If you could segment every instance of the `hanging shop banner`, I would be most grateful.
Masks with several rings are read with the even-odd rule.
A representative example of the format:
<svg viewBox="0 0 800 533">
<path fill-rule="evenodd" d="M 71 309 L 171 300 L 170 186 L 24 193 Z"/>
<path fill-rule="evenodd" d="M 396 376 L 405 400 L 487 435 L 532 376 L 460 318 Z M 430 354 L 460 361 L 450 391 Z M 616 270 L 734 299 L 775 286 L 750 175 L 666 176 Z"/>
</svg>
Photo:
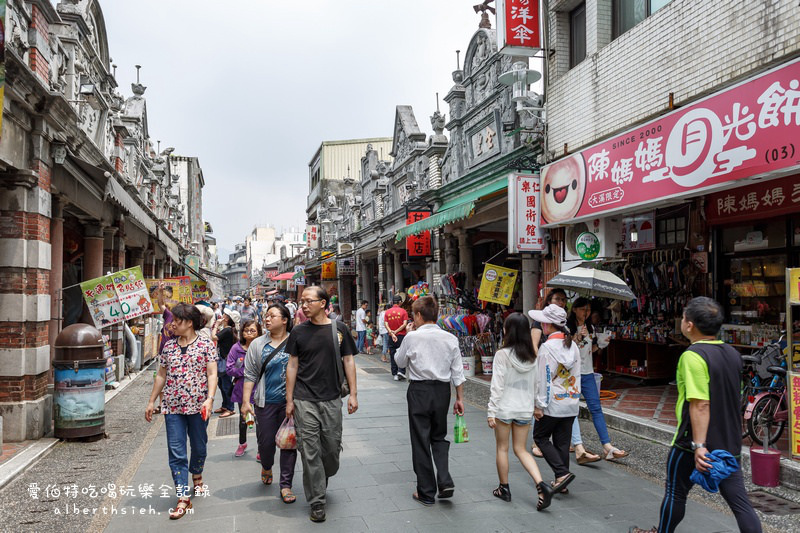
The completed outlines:
<svg viewBox="0 0 800 533">
<path fill-rule="evenodd" d="M 98 329 L 153 312 L 153 308 L 140 267 L 136 267 L 83 282 L 80 286 L 94 323 Z"/>
<path fill-rule="evenodd" d="M 335 280 L 337 275 L 336 268 L 336 261 L 330 261 L 322 263 L 322 267 L 321 280 Z"/>
<path fill-rule="evenodd" d="M 542 48 L 540 18 L 540 0 L 497 0 L 497 29 L 498 49 L 502 54 L 520 56 L 532 56 Z M 480 53 L 480 47 L 475 53 Z"/>
<path fill-rule="evenodd" d="M 305 287 L 306 283 L 304 272 L 305 267 L 302 265 L 298 265 L 294 267 L 295 276 L 294 274 L 293 279 L 296 286 L 300 286 L 301 285 Z"/>
<path fill-rule="evenodd" d="M 154 307 L 154 313 L 158 314 L 163 312 L 158 303 L 158 288 L 160 283 L 164 283 L 165 300 L 167 307 L 172 308 L 179 303 L 181 303 L 180 296 L 180 281 L 176 279 L 147 279 L 145 281 L 150 298 Z"/>
<path fill-rule="evenodd" d="M 777 178 L 800 166 L 800 90 L 800 59 L 777 68 L 619 135 L 542 168 L 542 218 L 546 226 L 584 220 L 636 207 L 734 186 L 734 181 L 752 177 Z M 798 194 L 796 183 L 792 190 Z"/>
<path fill-rule="evenodd" d="M 510 253 L 531 252 L 541 252 L 545 250 L 546 244 L 540 221 L 540 181 L 538 175 L 511 173 L 508 178 L 508 207 L 509 211 L 508 220 L 509 233 L 508 240 Z"/>
<path fill-rule="evenodd" d="M 178 280 L 179 284 L 179 297 L 181 302 L 189 304 L 193 304 L 192 297 L 192 293 L 191 278 L 188 276 L 179 276 L 174 278 Z"/>
<path fill-rule="evenodd" d="M 800 458 L 800 373 L 790 372 L 789 375 L 790 408 L 791 422 L 789 426 L 790 430 L 791 453 L 793 457 Z"/>
<path fill-rule="evenodd" d="M 347 257 L 345 258 L 339 258 L 337 262 L 338 264 L 337 266 L 339 275 L 356 275 L 356 263 L 354 257 Z"/>
<path fill-rule="evenodd" d="M 631 252 L 654 249 L 656 245 L 655 236 L 655 210 L 647 213 L 622 218 L 621 232 L 622 234 L 622 252 Z"/>
<path fill-rule="evenodd" d="M 428 230 L 416 235 L 411 235 L 406 238 L 406 242 L 407 256 L 412 257 L 431 256 L 431 232 Z M 415 210 L 407 212 L 406 223 L 407 226 L 424 219 L 431 217 L 431 210 Z"/>
<path fill-rule="evenodd" d="M 486 263 L 479 289 L 478 299 L 482 301 L 504 305 L 509 305 L 512 296 L 518 273 L 517 270 L 497 266 Z"/>
<path fill-rule="evenodd" d="M 790 292 L 789 291 L 790 304 L 796 305 L 800 305 L 800 268 L 791 268 L 793 269 L 788 269 L 789 273 L 788 278 L 789 278 Z"/>
<path fill-rule="evenodd" d="M 309 249 L 319 249 L 319 226 L 315 224 L 310 224 L 306 226 L 306 237 L 307 245 Z"/>
<path fill-rule="evenodd" d="M 716 193 L 709 196 L 706 205 L 707 220 L 711 224 L 729 224 L 781 216 L 800 212 L 800 176 L 794 175 L 789 177 L 767 181 L 761 181 L 747 186 Z"/>
<path fill-rule="evenodd" d="M 193 272 L 200 272 L 200 257 L 196 255 L 187 255 L 185 258 L 185 262 L 189 269 L 184 270 L 188 270 L 189 276 L 191 281 L 199 281 L 199 279 Z"/>
<path fill-rule="evenodd" d="M 208 287 L 207 282 L 203 281 L 191 281 L 192 299 L 192 304 L 202 300 L 205 301 L 209 301 L 211 298 L 211 292 Z"/>
</svg>

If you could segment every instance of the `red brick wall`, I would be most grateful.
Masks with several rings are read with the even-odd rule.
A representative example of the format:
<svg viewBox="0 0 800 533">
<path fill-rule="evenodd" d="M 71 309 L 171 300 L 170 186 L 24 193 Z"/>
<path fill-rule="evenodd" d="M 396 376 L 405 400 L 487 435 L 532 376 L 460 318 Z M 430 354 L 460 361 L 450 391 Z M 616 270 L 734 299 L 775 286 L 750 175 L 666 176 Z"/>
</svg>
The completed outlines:
<svg viewBox="0 0 800 533">
<path fill-rule="evenodd" d="M 30 27 L 35 30 L 49 43 L 49 24 L 44 16 L 44 15 L 36 5 L 32 5 L 31 18 L 31 22 Z"/>
<path fill-rule="evenodd" d="M 4 348 L 8 349 L 31 348 L 41 347 L 48 343 L 48 322 L 0 322 L 0 349 Z"/>
<path fill-rule="evenodd" d="M 38 173 L 39 177 L 39 187 L 46 191 L 50 191 L 52 173 L 51 168 L 49 165 L 37 159 L 32 166 L 32 170 Z"/>
<path fill-rule="evenodd" d="M 9 268 L 0 270 L 0 293 L 23 294 L 31 295 L 38 294 L 49 294 L 50 290 L 50 272 L 46 270 L 36 269 Z"/>
<path fill-rule="evenodd" d="M 35 48 L 31 48 L 29 51 L 29 61 L 31 70 L 44 82 L 48 82 L 49 78 L 49 64 L 40 52 Z"/>
<path fill-rule="evenodd" d="M 0 211 L 0 238 L 9 238 L 31 240 L 37 240 L 50 243 L 50 219 L 40 214 L 17 211 Z"/>
<path fill-rule="evenodd" d="M 28 400 L 35 400 L 45 395 L 47 390 L 49 372 L 45 372 L 35 376 L 28 375 L 22 378 L 16 377 L 0 377 L 0 402 L 16 402 Z"/>
</svg>

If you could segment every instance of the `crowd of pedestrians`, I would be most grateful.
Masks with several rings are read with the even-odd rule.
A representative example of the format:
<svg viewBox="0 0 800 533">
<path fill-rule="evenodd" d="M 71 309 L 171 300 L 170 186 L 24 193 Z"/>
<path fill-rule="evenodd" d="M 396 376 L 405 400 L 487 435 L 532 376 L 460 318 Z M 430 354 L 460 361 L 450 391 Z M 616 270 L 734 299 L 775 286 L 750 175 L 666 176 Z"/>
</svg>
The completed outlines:
<svg viewBox="0 0 800 533">
<path fill-rule="evenodd" d="M 344 398 L 350 415 L 359 409 L 355 356 L 369 349 L 371 321 L 365 300 L 355 313 L 355 339 L 325 289 L 314 286 L 304 289 L 298 306 L 278 296 L 265 303 L 227 302 L 216 313 L 209 307 L 180 304 L 169 310 L 160 293 L 158 299 L 164 319 L 158 369 L 145 416 L 148 422 L 159 409 L 165 416 L 169 463 L 179 500 L 169 518 L 180 519 L 192 506 L 191 495 L 206 488 L 202 475 L 206 456 L 207 426 L 217 386 L 224 400 L 216 412 L 222 418 L 234 415 L 234 402 L 239 406 L 239 445 L 234 455 L 241 458 L 246 453 L 248 424 L 255 423 L 262 484 L 272 485 L 278 430 L 289 419 L 295 424 L 297 447 L 279 451 L 279 484 L 281 501 L 294 503 L 293 480 L 298 453 L 303 466 L 303 487 L 312 522 L 325 521 L 328 480 L 340 470 Z M 510 448 L 533 481 L 538 494 L 537 511 L 550 507 L 554 494 L 566 494 L 576 475 L 570 468 L 570 451 L 574 449 L 577 465 L 622 459 L 629 454 L 611 444 L 594 375 L 597 336 L 591 323 L 591 301 L 577 297 L 568 315 L 566 293 L 557 288 L 547 295 L 542 309 L 508 314 L 503 324 L 502 346 L 495 354 L 486 422 L 495 433 L 498 486 L 492 492 L 495 497 L 510 503 L 509 454 Z M 390 308 L 378 308 L 376 334 L 395 381 L 407 380 L 408 425 L 416 489 L 410 496 L 425 507 L 452 496 L 456 488 L 449 469 L 448 413 L 454 389 L 453 413 L 463 416 L 463 365 L 457 337 L 438 327 L 438 305 L 434 297 L 424 296 L 411 303 L 396 295 Z M 713 470 L 715 454 L 725 452 L 737 461 L 742 456 L 737 384 L 742 365 L 737 351 L 716 338 L 722 322 L 721 306 L 709 298 L 694 298 L 685 309 L 680 329 L 691 343 L 680 359 L 677 372 L 679 425 L 667 461 L 666 489 L 657 527 L 649 530 L 632 527 L 631 532 L 673 531 L 683 518 L 687 494 L 699 476 Z M 742 531 L 761 532 L 761 526 L 746 494 L 740 469 L 734 469 L 720 484 L 720 491 L 731 508 Z M 603 449 L 599 455 L 584 448 L 577 419 L 580 397 L 584 398 Z M 554 476 L 546 481 L 533 456 L 543 457 Z M 526 447 L 532 431 L 533 448 Z"/>
</svg>

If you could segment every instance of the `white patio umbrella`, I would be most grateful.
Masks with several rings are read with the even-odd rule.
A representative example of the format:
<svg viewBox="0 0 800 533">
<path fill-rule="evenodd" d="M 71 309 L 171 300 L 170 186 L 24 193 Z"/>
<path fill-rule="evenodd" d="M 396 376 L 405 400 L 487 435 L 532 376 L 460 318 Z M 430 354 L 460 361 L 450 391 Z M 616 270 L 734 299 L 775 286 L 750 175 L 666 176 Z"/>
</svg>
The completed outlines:
<svg viewBox="0 0 800 533">
<path fill-rule="evenodd" d="M 568 289 L 579 293 L 601 298 L 608 298 L 629 301 L 637 298 L 624 281 L 615 275 L 606 271 L 582 267 L 577 267 L 558 274 L 547 283 L 547 287 Z"/>
</svg>

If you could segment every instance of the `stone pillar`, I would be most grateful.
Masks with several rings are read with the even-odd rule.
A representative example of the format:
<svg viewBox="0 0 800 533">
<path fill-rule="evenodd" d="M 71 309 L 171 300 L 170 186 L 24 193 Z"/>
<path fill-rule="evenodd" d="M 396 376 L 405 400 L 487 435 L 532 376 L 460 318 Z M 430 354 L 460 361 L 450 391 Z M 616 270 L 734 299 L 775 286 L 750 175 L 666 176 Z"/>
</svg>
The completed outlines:
<svg viewBox="0 0 800 533">
<path fill-rule="evenodd" d="M 403 292 L 405 290 L 403 278 L 402 251 L 399 250 L 394 253 L 394 277 L 395 293 Z"/>
<path fill-rule="evenodd" d="M 87 225 L 84 229 L 84 280 L 96 278 L 104 275 L 103 267 L 104 243 L 104 234 L 103 227 L 99 224 Z"/>
<path fill-rule="evenodd" d="M 130 248 L 130 264 L 126 265 L 126 267 L 130 267 L 141 266 L 144 272 L 145 254 L 145 250 L 142 248 Z"/>
<path fill-rule="evenodd" d="M 386 303 L 387 296 L 386 289 L 386 254 L 383 248 L 379 248 L 377 263 L 378 271 L 378 303 Z"/>
<path fill-rule="evenodd" d="M 457 250 L 452 238 L 446 236 L 444 237 L 445 251 L 445 263 L 446 273 L 450 274 L 454 273 L 458 271 Z"/>
<path fill-rule="evenodd" d="M 458 240 L 459 260 L 460 267 L 466 275 L 465 289 L 468 291 L 472 290 L 474 286 L 473 281 L 473 258 L 470 240 L 470 236 L 467 230 L 461 229 L 456 232 Z"/>
<path fill-rule="evenodd" d="M 393 294 L 397 292 L 394 283 L 394 265 L 393 254 L 389 253 L 385 253 L 386 263 L 386 275 L 387 293 L 388 295 L 388 290 L 394 288 Z"/>
<path fill-rule="evenodd" d="M 539 268 L 540 260 L 531 254 L 522 254 L 522 310 L 527 316 L 527 311 L 535 309 L 538 302 L 538 294 Z"/>
<path fill-rule="evenodd" d="M 362 300 L 368 300 L 368 308 L 372 310 L 374 317 L 376 311 L 373 287 L 373 279 L 370 261 L 362 259 L 361 264 L 360 276 L 362 284 L 362 296 L 358 303 L 360 305 Z"/>
<path fill-rule="evenodd" d="M 360 302 L 364 299 L 365 289 L 365 278 L 362 274 L 362 260 L 360 255 L 355 255 L 356 277 L 356 293 L 357 305 L 360 305 Z"/>
<path fill-rule="evenodd" d="M 32 135 L 33 161 L 31 169 L 0 173 L 0 287 L 0 414 L 2 418 L 2 442 L 15 442 L 38 439 L 50 432 L 52 419 L 52 396 L 47 393 L 50 379 L 50 355 L 49 332 L 51 304 L 50 274 L 51 266 L 51 196 L 50 191 L 51 175 L 47 142 L 41 134 L 42 124 L 37 121 L 36 130 Z"/>
<path fill-rule="evenodd" d="M 61 327 L 60 321 L 61 317 L 62 296 L 61 291 L 63 284 L 63 200 L 59 197 L 53 197 L 52 208 L 52 216 L 50 222 L 51 252 L 50 289 L 51 305 L 49 329 L 50 357 L 51 363 L 55 354 L 53 346 L 55 339 L 60 331 Z M 52 374 L 49 380 L 52 384 Z"/>
</svg>

